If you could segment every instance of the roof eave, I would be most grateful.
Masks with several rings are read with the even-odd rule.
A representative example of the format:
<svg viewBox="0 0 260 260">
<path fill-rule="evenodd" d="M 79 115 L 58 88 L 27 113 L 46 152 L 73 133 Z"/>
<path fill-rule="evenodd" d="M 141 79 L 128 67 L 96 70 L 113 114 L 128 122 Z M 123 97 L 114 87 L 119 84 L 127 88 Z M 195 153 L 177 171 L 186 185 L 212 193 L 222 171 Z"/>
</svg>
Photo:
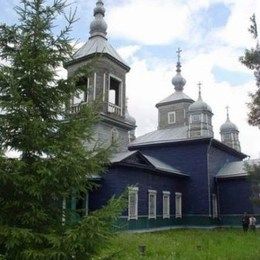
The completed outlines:
<svg viewBox="0 0 260 260">
<path fill-rule="evenodd" d="M 195 101 L 191 99 L 178 99 L 180 100 L 176 100 L 168 101 L 164 102 L 162 101 L 156 104 L 155 107 L 157 107 L 157 108 L 162 106 L 174 104 L 182 102 L 187 102 L 192 103 Z"/>
<path fill-rule="evenodd" d="M 219 175 L 216 176 L 217 179 L 228 179 L 237 178 L 241 178 L 248 177 L 249 175 L 245 173 L 246 174 L 233 174 Z"/>
<path fill-rule="evenodd" d="M 157 168 L 148 167 L 140 165 L 135 164 L 131 164 L 122 162 L 114 162 L 116 163 L 111 163 L 110 167 L 111 166 L 122 166 L 126 167 L 137 168 L 152 171 L 150 172 L 162 173 L 168 176 L 173 177 L 180 177 L 187 178 L 191 177 L 189 175 L 177 172 L 168 171 L 163 169 Z"/>
<path fill-rule="evenodd" d="M 97 52 L 95 53 L 91 53 L 93 54 L 86 55 L 82 57 L 71 60 L 63 64 L 64 68 L 66 69 L 70 66 L 82 61 L 84 61 L 99 55 L 102 56 L 107 56 L 107 57 L 115 62 L 122 67 L 128 72 L 129 72 L 131 68 L 126 64 L 120 61 L 111 55 L 107 53 Z"/>
</svg>

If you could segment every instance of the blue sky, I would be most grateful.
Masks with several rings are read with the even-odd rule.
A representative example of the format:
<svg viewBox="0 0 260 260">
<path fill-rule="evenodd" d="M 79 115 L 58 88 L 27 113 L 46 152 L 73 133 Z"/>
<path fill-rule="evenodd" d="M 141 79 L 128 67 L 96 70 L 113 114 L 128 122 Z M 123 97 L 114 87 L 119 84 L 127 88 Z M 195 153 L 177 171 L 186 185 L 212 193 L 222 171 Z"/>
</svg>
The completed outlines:
<svg viewBox="0 0 260 260">
<path fill-rule="evenodd" d="M 108 36 L 110 42 L 132 68 L 127 77 L 127 94 L 129 98 L 129 110 L 137 120 L 137 136 L 157 128 L 157 112 L 154 106 L 157 102 L 171 94 L 174 90 L 170 80 L 175 75 L 176 50 L 179 46 L 183 49 L 182 60 L 183 75 L 187 81 L 184 92 L 194 99 L 197 99 L 197 82 L 202 80 L 203 84 L 202 94 L 205 101 L 211 105 L 214 113 L 214 122 L 215 137 L 219 139 L 219 127 L 225 120 L 225 105 L 232 107 L 230 112 L 232 121 L 240 128 L 240 138 L 243 151 L 254 157 L 260 157 L 260 143 L 254 140 L 260 140 L 259 129 L 247 125 L 247 108 L 245 104 L 248 100 L 248 92 L 253 91 L 255 87 L 253 73 L 241 65 L 238 60 L 239 56 L 243 55 L 243 50 L 256 45 L 247 30 L 249 23 L 249 17 L 255 12 L 260 20 L 260 1 L 255 0 L 109 0 L 104 0 L 106 9 L 106 20 L 108 24 Z M 78 7 L 77 15 L 80 19 L 74 26 L 72 37 L 83 43 L 89 38 L 89 25 L 92 20 L 93 10 L 96 0 L 75 0 L 73 6 Z M 12 23 L 16 21 L 16 17 L 13 7 L 20 1 L 14 0 L 0 0 L 1 9 L 0 22 Z M 59 18 L 57 23 L 62 24 Z"/>
</svg>

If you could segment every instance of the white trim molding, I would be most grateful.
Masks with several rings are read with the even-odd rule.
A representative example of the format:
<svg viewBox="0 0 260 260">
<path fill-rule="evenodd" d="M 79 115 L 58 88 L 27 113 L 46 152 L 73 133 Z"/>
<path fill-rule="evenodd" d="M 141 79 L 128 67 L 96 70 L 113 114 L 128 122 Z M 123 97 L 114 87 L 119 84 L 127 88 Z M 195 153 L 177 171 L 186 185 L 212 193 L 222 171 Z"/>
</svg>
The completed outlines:
<svg viewBox="0 0 260 260">
<path fill-rule="evenodd" d="M 148 193 L 148 219 L 156 219 L 157 203 L 157 191 L 155 190 L 150 190 L 149 188 Z"/>
<path fill-rule="evenodd" d="M 170 192 L 168 191 L 163 191 L 163 219 L 170 218 Z"/>
<path fill-rule="evenodd" d="M 176 112 L 174 111 L 170 111 L 172 112 L 168 112 L 168 124 L 172 124 L 176 123 Z"/>
<path fill-rule="evenodd" d="M 134 219 L 137 220 L 138 218 L 138 194 L 139 188 L 137 187 L 128 187 L 128 220 Z"/>
<path fill-rule="evenodd" d="M 175 195 L 175 218 L 182 218 L 182 193 L 176 192 Z"/>
</svg>

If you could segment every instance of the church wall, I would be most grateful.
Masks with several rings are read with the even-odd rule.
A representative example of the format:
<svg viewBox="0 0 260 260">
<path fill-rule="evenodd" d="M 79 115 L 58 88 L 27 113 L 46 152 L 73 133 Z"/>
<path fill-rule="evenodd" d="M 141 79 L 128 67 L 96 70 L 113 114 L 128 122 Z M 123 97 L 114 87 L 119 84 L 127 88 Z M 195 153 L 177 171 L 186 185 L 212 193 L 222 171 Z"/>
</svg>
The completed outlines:
<svg viewBox="0 0 260 260">
<path fill-rule="evenodd" d="M 128 135 L 128 131 L 119 127 L 104 123 L 105 122 L 99 122 L 95 127 L 95 132 L 97 133 L 97 137 L 100 144 L 105 144 L 110 145 L 112 140 L 112 131 L 113 129 L 117 131 L 117 141 L 118 149 L 122 150 L 126 150 L 127 144 L 128 146 L 129 139 Z"/>
<path fill-rule="evenodd" d="M 191 102 L 180 102 L 182 103 L 177 103 L 161 106 L 158 109 L 158 116 L 159 114 L 158 123 L 158 129 L 162 129 L 180 126 L 183 126 L 188 125 L 188 118 L 187 114 L 189 106 L 190 106 Z M 175 111 L 176 113 L 176 122 L 173 124 L 168 124 L 168 113 Z"/>
<path fill-rule="evenodd" d="M 221 220 L 224 225 L 241 225 L 241 219 L 244 212 L 246 212 L 249 214 L 257 214 L 258 224 L 260 220 L 260 213 L 259 208 L 254 207 L 250 199 L 252 194 L 251 185 L 248 180 L 244 176 L 244 178 L 220 179 L 218 179 L 219 201 L 220 206 L 219 207 Z"/>
<path fill-rule="evenodd" d="M 185 187 L 184 183 L 187 182 L 187 178 L 171 177 L 165 175 L 153 173 L 148 170 L 130 167 L 114 166 L 109 169 L 107 173 L 103 175 L 103 179 L 98 189 L 90 193 L 90 198 L 89 207 L 90 211 L 100 208 L 114 195 L 120 195 L 130 186 L 136 186 L 139 188 L 138 195 L 138 220 L 132 220 L 128 221 L 127 216 L 127 209 L 123 214 L 120 220 L 120 223 L 125 223 L 122 225 L 128 225 L 127 229 L 136 229 L 149 228 L 163 226 L 168 226 L 175 222 L 181 222 L 181 220 L 175 220 L 174 213 L 175 215 L 175 192 L 180 192 L 185 195 Z M 148 191 L 149 189 L 157 191 L 157 218 L 148 220 Z M 162 211 L 163 191 L 168 191 L 171 193 L 170 198 L 170 212 L 171 216 L 170 219 L 162 219 Z M 187 209 L 187 202 L 183 197 L 183 211 Z"/>
<path fill-rule="evenodd" d="M 222 167 L 227 163 L 237 161 L 241 161 L 241 158 L 231 154 L 232 153 L 223 150 L 213 145 L 209 145 L 208 158 L 208 160 L 209 188 L 210 204 L 212 204 L 212 195 L 213 193 L 217 195 L 219 198 L 220 190 L 218 193 L 217 188 L 215 184 L 214 179 L 217 174 Z M 222 201 L 218 200 L 219 205 L 221 205 Z M 210 206 L 211 212 L 212 215 L 212 205 Z"/>
<path fill-rule="evenodd" d="M 184 173 L 188 174 L 190 177 L 187 183 L 186 191 L 182 198 L 186 201 L 187 208 L 186 206 L 184 213 L 191 216 L 195 215 L 199 215 L 208 217 L 209 212 L 208 189 L 207 166 L 207 141 L 202 142 L 165 144 L 155 146 L 143 147 L 137 148 L 143 153 L 152 156 L 180 170 Z"/>
</svg>

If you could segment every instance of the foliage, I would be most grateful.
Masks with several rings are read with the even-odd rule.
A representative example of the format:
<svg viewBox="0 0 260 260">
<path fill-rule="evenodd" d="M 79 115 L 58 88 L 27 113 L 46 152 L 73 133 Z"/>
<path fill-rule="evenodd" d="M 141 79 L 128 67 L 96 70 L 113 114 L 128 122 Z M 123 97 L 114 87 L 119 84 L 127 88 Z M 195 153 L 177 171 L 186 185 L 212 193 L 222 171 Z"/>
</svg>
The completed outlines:
<svg viewBox="0 0 260 260">
<path fill-rule="evenodd" d="M 249 175 L 252 186 L 252 194 L 251 199 L 254 204 L 259 205 L 260 205 L 260 164 L 254 163 L 256 164 L 246 164 L 245 167 L 248 174 Z"/>
<path fill-rule="evenodd" d="M 160 232 L 137 234 L 127 233 L 121 234 L 117 237 L 111 239 L 112 245 L 108 248 L 104 249 L 102 253 L 93 259 L 109 259 L 105 256 L 112 255 L 110 259 L 117 260 L 147 259 L 152 260 L 165 259 L 190 259 L 194 260 L 209 259 L 228 259 L 232 260 L 243 259 L 259 259 L 260 253 L 259 245 L 260 241 L 259 230 L 257 233 L 249 232 L 245 235 L 241 229 L 218 229 L 212 230 L 186 229 L 182 229 Z M 140 253 L 139 246 L 143 245 L 146 245 L 146 252 L 143 257 Z"/>
<path fill-rule="evenodd" d="M 93 187 L 89 177 L 95 174 L 103 172 L 108 163 L 112 147 L 102 147 L 97 144 L 87 148 L 84 143 L 94 143 L 93 134 L 93 126 L 98 120 L 97 105 L 89 105 L 84 107 L 75 115 L 63 105 L 74 95 L 85 88 L 76 83 L 83 74 L 87 76 L 91 68 L 84 67 L 67 80 L 58 78 L 57 69 L 69 60 L 73 51 L 72 40 L 69 36 L 72 26 L 75 21 L 75 12 L 71 10 L 67 16 L 65 12 L 68 6 L 63 0 L 54 0 L 53 4 L 49 5 L 43 0 L 20 0 L 20 6 L 16 8 L 19 18 L 19 23 L 12 26 L 0 24 L 0 58 L 6 62 L 0 66 L 0 183 L 0 256 L 11 259 L 86 259 L 95 254 L 102 244 L 111 235 L 111 224 L 120 213 L 123 207 L 124 201 L 121 197 L 117 199 L 113 198 L 106 207 L 77 222 L 69 222 L 69 216 L 77 213 L 72 210 L 64 210 L 62 206 L 64 200 L 70 201 L 72 193 L 76 200 Z M 58 33 L 54 33 L 56 18 L 65 17 L 68 25 Z M 7 150 L 17 151 L 21 154 L 19 159 L 11 159 L 4 156 Z"/>
<path fill-rule="evenodd" d="M 255 15 L 255 14 L 250 18 L 251 24 L 251 25 L 249 29 L 250 32 L 257 41 L 257 45 L 256 48 L 246 49 L 243 57 L 240 57 L 240 61 L 252 71 L 253 69 L 256 80 L 257 89 L 254 93 L 250 93 L 251 101 L 248 105 L 250 111 L 249 114 L 249 124 L 260 127 L 260 48 L 258 40 L 258 33 L 256 20 Z"/>
</svg>

